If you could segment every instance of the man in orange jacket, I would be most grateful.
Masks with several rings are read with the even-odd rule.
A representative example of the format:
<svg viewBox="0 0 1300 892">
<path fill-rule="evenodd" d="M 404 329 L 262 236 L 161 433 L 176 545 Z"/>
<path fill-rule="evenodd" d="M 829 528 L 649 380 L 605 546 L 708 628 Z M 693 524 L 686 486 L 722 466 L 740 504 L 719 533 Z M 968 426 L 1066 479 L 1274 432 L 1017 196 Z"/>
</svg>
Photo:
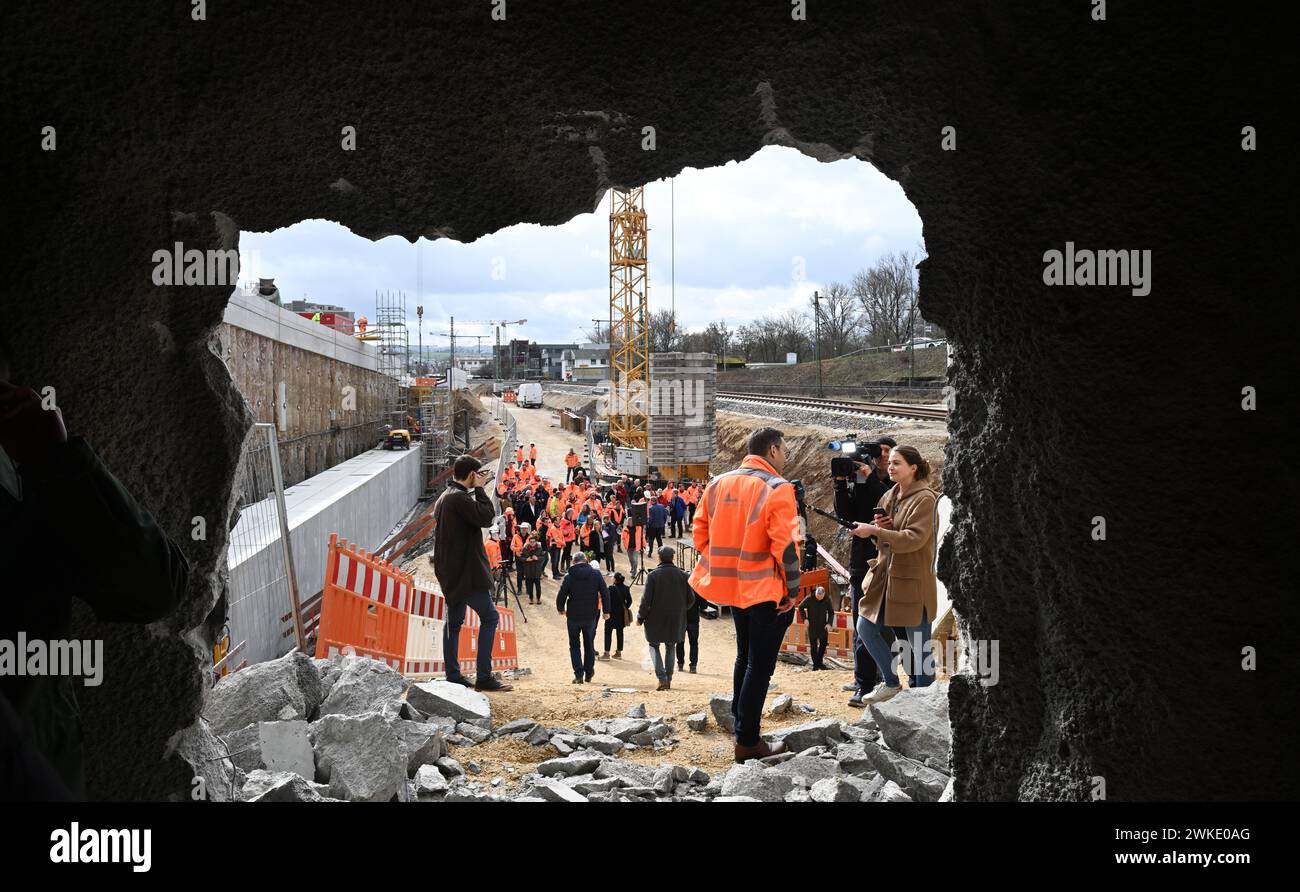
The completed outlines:
<svg viewBox="0 0 1300 892">
<path fill-rule="evenodd" d="M 579 464 L 579 459 L 572 447 L 565 456 L 564 459 L 566 466 L 566 485 L 573 478 L 575 471 Z"/>
<path fill-rule="evenodd" d="M 737 656 L 734 669 L 732 710 L 736 732 L 735 762 L 765 757 L 785 751 L 784 743 L 761 740 L 760 721 L 764 701 L 784 634 L 791 622 L 800 581 L 799 553 L 796 541 L 799 523 L 794 487 L 779 475 L 788 457 L 782 433 L 774 428 L 760 428 L 750 435 L 747 455 L 739 468 L 716 477 L 703 492 L 695 520 L 693 543 L 700 556 L 689 581 L 699 596 L 714 603 L 730 606 L 736 630 Z"/>
</svg>

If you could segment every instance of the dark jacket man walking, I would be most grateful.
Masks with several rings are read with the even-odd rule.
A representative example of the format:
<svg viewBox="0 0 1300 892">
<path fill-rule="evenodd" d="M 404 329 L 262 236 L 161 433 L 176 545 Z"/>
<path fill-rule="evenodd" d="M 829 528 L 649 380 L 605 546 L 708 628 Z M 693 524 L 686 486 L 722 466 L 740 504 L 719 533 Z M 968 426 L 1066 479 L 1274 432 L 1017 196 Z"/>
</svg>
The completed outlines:
<svg viewBox="0 0 1300 892">
<path fill-rule="evenodd" d="M 483 529 L 492 526 L 495 514 L 492 504 L 482 488 L 491 476 L 473 456 L 463 455 L 453 463 L 452 481 L 436 502 L 433 514 L 436 523 L 433 561 L 435 574 L 448 606 L 443 645 L 444 660 L 448 680 L 468 687 L 471 683 L 462 675 L 458 655 L 459 634 L 467 607 L 474 610 L 480 620 L 475 687 L 478 691 L 505 691 L 513 688 L 493 678 L 491 664 L 499 615 L 492 599 L 492 580 L 483 540 Z"/>
<path fill-rule="evenodd" d="M 646 638 L 652 649 L 655 671 L 659 681 L 657 691 L 670 690 L 675 650 L 686 633 L 687 613 L 694 603 L 696 593 L 691 589 L 687 575 L 674 565 L 675 547 L 664 545 L 658 551 L 660 565 L 648 575 L 638 612 L 637 625 L 644 625 Z M 660 646 L 665 650 L 661 655 Z"/>
<path fill-rule="evenodd" d="M 602 573 L 588 563 L 585 554 L 580 552 L 573 557 L 571 567 L 562 582 L 557 597 L 557 611 L 567 619 L 570 653 L 575 685 L 592 681 L 596 656 L 594 640 L 599 618 L 609 619 L 610 600 L 606 583 Z"/>
</svg>

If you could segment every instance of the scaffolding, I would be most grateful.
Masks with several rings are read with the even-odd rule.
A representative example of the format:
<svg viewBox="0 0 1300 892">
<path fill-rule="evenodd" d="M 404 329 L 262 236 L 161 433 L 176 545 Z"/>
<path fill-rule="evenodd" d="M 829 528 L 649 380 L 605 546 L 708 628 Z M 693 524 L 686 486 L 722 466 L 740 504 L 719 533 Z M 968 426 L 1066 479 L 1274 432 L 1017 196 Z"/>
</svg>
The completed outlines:
<svg viewBox="0 0 1300 892">
<path fill-rule="evenodd" d="M 643 187 L 627 190 L 611 189 L 610 241 L 610 367 L 614 390 L 609 421 L 609 436 L 617 445 L 644 449 L 648 446 L 648 422 L 644 397 L 648 393 L 649 361 L 647 232 L 647 216 L 644 208 Z"/>
<path fill-rule="evenodd" d="M 424 469 L 424 496 L 432 496 L 433 482 L 439 473 L 450 466 L 458 453 L 455 442 L 453 425 L 454 413 L 452 409 L 454 402 L 451 388 L 452 378 L 449 370 L 446 382 L 441 385 L 435 382 L 433 386 L 420 386 L 419 391 L 419 411 L 422 425 L 421 458 Z"/>
<path fill-rule="evenodd" d="M 403 430 L 407 426 L 409 374 L 409 334 L 407 326 L 405 292 L 376 291 L 376 317 L 374 331 L 379 343 L 378 362 L 378 371 L 393 380 L 392 385 L 386 387 L 380 424 Z"/>
</svg>

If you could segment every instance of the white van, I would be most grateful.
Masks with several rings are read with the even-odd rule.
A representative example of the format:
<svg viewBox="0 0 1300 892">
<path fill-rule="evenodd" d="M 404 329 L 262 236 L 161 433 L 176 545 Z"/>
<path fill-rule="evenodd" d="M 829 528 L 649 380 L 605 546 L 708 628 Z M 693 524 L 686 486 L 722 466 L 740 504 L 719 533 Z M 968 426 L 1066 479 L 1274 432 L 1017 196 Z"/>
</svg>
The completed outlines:
<svg viewBox="0 0 1300 892">
<path fill-rule="evenodd" d="M 517 399 L 517 403 L 520 407 L 527 408 L 534 408 L 543 406 L 543 397 L 542 384 L 535 382 L 527 382 L 520 385 L 518 389 Z"/>
</svg>

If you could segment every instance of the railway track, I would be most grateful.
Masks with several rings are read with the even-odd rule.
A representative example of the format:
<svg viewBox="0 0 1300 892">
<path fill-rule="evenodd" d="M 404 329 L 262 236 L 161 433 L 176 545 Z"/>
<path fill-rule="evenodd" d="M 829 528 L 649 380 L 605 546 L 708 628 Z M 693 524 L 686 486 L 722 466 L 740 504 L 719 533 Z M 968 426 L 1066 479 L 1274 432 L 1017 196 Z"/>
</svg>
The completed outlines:
<svg viewBox="0 0 1300 892">
<path fill-rule="evenodd" d="M 725 391 L 718 391 L 716 395 L 719 400 L 725 399 L 802 409 L 816 409 L 909 420 L 947 421 L 947 408 L 902 405 L 894 403 L 820 399 L 794 396 L 781 396 Z"/>
</svg>

